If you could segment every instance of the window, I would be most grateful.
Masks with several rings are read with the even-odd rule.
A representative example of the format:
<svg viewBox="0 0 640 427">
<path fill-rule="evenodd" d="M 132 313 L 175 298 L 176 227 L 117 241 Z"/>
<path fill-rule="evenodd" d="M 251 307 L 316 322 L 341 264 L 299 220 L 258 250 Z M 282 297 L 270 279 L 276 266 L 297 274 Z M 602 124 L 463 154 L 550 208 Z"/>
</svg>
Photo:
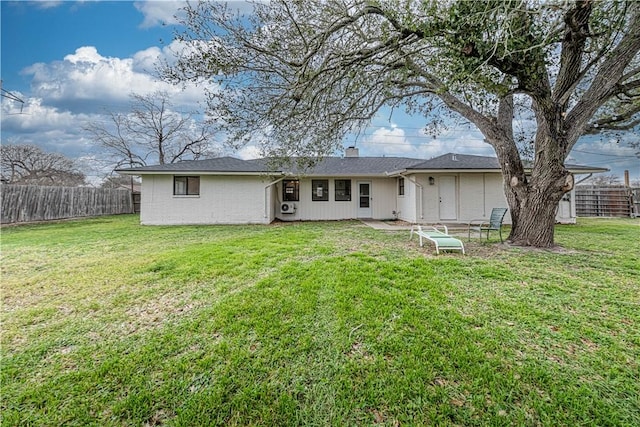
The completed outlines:
<svg viewBox="0 0 640 427">
<path fill-rule="evenodd" d="M 403 196 L 405 193 L 405 181 L 403 177 L 399 177 L 401 178 L 398 178 L 398 195 Z"/>
<path fill-rule="evenodd" d="M 328 193 L 329 194 L 328 184 L 329 180 L 312 180 L 312 201 L 329 201 Z"/>
<path fill-rule="evenodd" d="M 351 180 L 335 180 L 335 201 L 351 201 Z"/>
<path fill-rule="evenodd" d="M 196 176 L 174 176 L 174 195 L 199 195 L 200 183 L 200 177 Z"/>
<path fill-rule="evenodd" d="M 283 201 L 299 201 L 299 180 L 283 180 Z"/>
</svg>

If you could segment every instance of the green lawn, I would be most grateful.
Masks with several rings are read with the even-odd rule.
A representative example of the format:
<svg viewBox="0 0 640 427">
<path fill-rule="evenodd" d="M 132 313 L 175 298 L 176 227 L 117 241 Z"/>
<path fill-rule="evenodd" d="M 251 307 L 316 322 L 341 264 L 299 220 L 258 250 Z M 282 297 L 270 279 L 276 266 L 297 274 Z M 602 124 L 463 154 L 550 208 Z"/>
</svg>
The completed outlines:
<svg viewBox="0 0 640 427">
<path fill-rule="evenodd" d="M 419 248 L 406 231 L 390 232 L 373 230 L 357 222 L 300 223 L 265 226 L 198 226 L 142 227 L 135 215 L 2 228 L 2 425 L 272 425 L 453 425 L 640 426 L 640 220 L 581 220 L 577 226 L 558 226 L 556 240 L 563 248 L 553 251 L 520 249 L 498 244 L 469 243 L 467 256 L 456 254 L 434 255 L 431 247 Z"/>
</svg>

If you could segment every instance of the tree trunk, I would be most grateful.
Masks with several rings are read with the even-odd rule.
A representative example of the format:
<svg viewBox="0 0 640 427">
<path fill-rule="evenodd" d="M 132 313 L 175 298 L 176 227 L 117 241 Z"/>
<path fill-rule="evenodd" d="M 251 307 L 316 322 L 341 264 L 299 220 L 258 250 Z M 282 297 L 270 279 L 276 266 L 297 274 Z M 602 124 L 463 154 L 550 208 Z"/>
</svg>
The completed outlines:
<svg viewBox="0 0 640 427">
<path fill-rule="evenodd" d="M 573 188 L 574 180 L 573 175 L 565 169 L 561 161 L 556 161 L 554 165 L 534 166 L 530 177 L 525 176 L 523 180 L 515 167 L 509 164 L 503 164 L 503 172 L 506 198 L 511 212 L 512 224 L 511 232 L 507 240 L 513 244 L 523 246 L 550 247 L 554 246 L 554 235 L 555 221 L 558 205 L 563 195 Z"/>
<path fill-rule="evenodd" d="M 507 240 L 514 245 L 523 246 L 548 247 L 554 246 L 554 230 L 556 213 L 559 200 L 543 191 L 529 191 L 524 199 L 516 206 L 510 206 L 511 212 L 515 212 L 518 219 L 513 225 L 509 236 Z"/>
</svg>

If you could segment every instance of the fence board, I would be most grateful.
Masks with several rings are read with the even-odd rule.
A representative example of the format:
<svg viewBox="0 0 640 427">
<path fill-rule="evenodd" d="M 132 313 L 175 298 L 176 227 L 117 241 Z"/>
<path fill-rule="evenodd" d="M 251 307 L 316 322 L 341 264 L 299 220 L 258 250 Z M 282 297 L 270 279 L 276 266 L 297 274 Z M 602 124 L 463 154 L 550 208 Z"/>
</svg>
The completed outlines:
<svg viewBox="0 0 640 427">
<path fill-rule="evenodd" d="M 1 189 L 1 202 L 0 223 L 13 223 L 50 220 L 80 217 L 132 213 L 133 209 L 131 191 L 126 189 L 106 189 L 87 187 L 58 187 L 36 186 L 10 185 L 2 184 Z"/>
<path fill-rule="evenodd" d="M 635 204 L 637 206 L 638 189 L 619 186 L 610 186 L 606 187 L 596 186 L 577 186 L 575 192 L 576 212 L 577 216 L 624 217 L 632 217 L 638 214 Z"/>
</svg>

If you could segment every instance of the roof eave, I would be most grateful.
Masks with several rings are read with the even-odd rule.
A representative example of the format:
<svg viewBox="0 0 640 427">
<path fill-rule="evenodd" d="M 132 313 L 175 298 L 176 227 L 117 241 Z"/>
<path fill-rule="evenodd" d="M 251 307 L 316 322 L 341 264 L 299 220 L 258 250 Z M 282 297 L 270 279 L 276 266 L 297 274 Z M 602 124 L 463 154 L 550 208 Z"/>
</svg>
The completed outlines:
<svg viewBox="0 0 640 427">
<path fill-rule="evenodd" d="M 412 173 L 458 173 L 471 172 L 475 173 L 480 172 L 485 172 L 500 173 L 500 169 L 484 168 L 475 169 L 475 168 L 464 169 L 458 168 L 460 169 L 451 169 L 441 168 L 435 169 L 407 169 L 406 172 L 407 174 Z"/>
<path fill-rule="evenodd" d="M 484 168 L 454 169 L 438 168 L 440 169 L 433 168 L 435 169 L 407 169 L 406 172 L 400 172 L 403 173 L 457 173 L 501 173 L 501 169 L 497 168 Z M 572 173 L 577 174 L 582 174 L 606 172 L 610 169 L 596 167 L 568 166 L 567 170 Z M 531 173 L 531 168 L 525 168 L 525 173 Z"/>
<path fill-rule="evenodd" d="M 386 177 L 386 175 L 383 171 L 383 173 L 321 173 L 299 174 L 293 174 L 302 178 L 311 177 L 317 178 L 322 177 L 328 177 L 351 178 L 377 178 Z"/>
<path fill-rule="evenodd" d="M 566 169 L 570 172 L 574 174 L 581 174 L 598 173 L 607 172 L 611 169 L 606 168 L 590 167 L 580 167 L 579 169 L 573 168 L 570 166 Z"/>
</svg>

